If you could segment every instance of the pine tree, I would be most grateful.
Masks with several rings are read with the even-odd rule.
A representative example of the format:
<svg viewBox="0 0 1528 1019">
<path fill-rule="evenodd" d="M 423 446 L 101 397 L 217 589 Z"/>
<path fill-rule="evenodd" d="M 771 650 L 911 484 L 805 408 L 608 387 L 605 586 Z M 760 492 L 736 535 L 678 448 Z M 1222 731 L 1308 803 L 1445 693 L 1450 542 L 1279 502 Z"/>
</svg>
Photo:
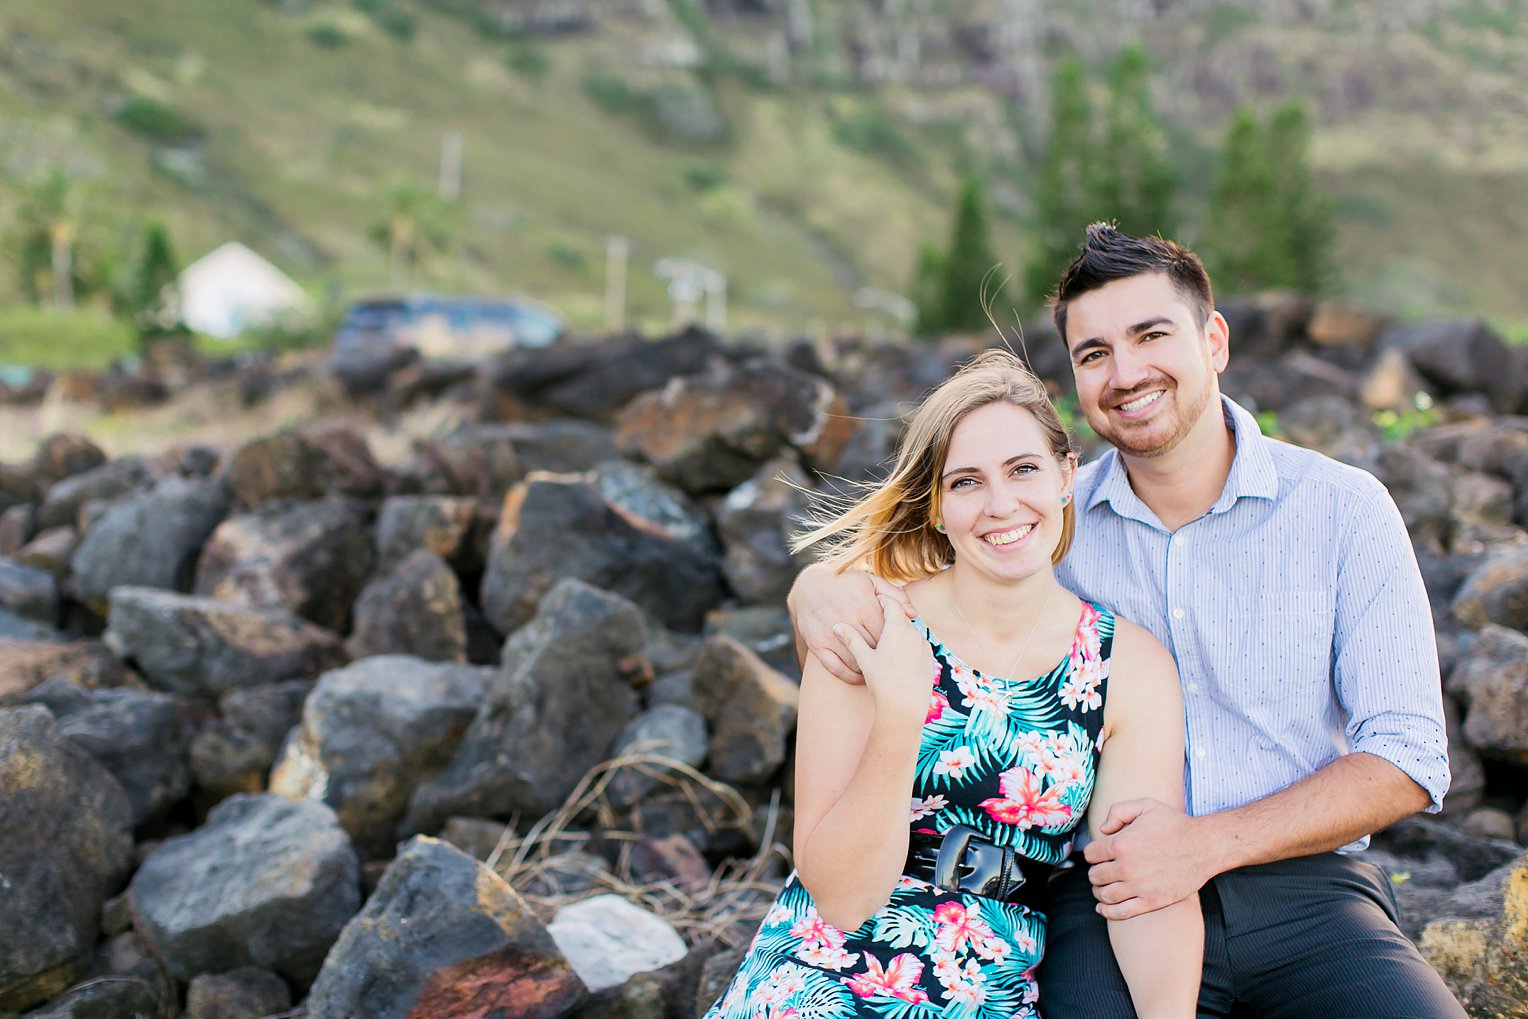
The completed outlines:
<svg viewBox="0 0 1528 1019">
<path fill-rule="evenodd" d="M 156 332 L 171 325 L 164 319 L 179 272 L 178 265 L 166 226 L 159 222 L 151 222 L 144 229 L 139 252 L 120 288 L 113 296 L 114 310 L 120 315 L 130 319 L 145 333 Z"/>
<path fill-rule="evenodd" d="M 1036 228 L 1025 270 L 1026 293 L 1034 301 L 1042 300 L 1073 257 L 1084 227 L 1107 211 L 1098 209 L 1096 180 L 1097 146 L 1094 137 L 1094 111 L 1088 96 L 1086 77 L 1080 60 L 1073 55 L 1059 62 L 1053 82 L 1051 129 L 1035 197 L 1036 205 Z"/>
<path fill-rule="evenodd" d="M 1227 133 L 1220 176 L 1209 210 L 1207 240 L 1201 245 L 1214 276 L 1230 289 L 1289 288 L 1315 294 L 1330 285 L 1331 205 L 1315 188 L 1309 165 L 1310 128 L 1302 106 L 1293 103 L 1274 112 L 1265 125 L 1247 108 L 1238 111 Z"/>
<path fill-rule="evenodd" d="M 1134 46 L 1123 50 L 1112 67 L 1105 147 L 1097 164 L 1097 202 L 1103 216 L 1116 222 L 1121 230 L 1136 235 L 1173 235 L 1177 232 L 1172 207 L 1177 178 L 1167 154 L 1167 144 L 1162 127 L 1150 100 L 1150 64 L 1143 48 Z"/>
<path fill-rule="evenodd" d="M 1288 274 L 1282 285 L 1293 287 L 1305 293 L 1317 293 L 1327 287 L 1331 269 L 1330 252 L 1333 236 L 1331 204 L 1317 189 L 1312 178 L 1309 159 L 1310 127 L 1303 105 L 1290 103 L 1273 112 L 1266 134 L 1271 187 L 1270 201 L 1281 214 L 1279 242 Z"/>
<path fill-rule="evenodd" d="M 1210 263 L 1213 277 L 1235 291 L 1275 285 L 1288 275 L 1274 236 L 1281 232 L 1269 200 L 1272 194 L 1272 177 L 1260 124 L 1251 108 L 1238 109 L 1226 134 L 1220 173 L 1208 213 L 1208 237 L 1201 247 Z"/>
<path fill-rule="evenodd" d="M 999 262 L 991 244 L 989 222 L 983 186 L 974 175 L 963 181 L 955 216 L 949 245 L 943 256 L 939 276 L 938 304 L 942 329 L 950 331 L 981 331 L 987 324 L 987 306 L 1002 299 L 1002 278 L 993 271 Z"/>
</svg>

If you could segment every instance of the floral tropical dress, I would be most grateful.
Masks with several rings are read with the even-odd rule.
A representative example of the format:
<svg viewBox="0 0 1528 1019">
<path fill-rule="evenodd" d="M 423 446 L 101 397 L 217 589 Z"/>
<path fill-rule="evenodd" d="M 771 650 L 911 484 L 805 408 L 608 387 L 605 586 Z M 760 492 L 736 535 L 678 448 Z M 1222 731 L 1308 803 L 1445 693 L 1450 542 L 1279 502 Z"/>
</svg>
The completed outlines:
<svg viewBox="0 0 1528 1019">
<path fill-rule="evenodd" d="M 1045 916 L 1024 906 L 968 893 L 951 892 L 904 874 L 887 904 L 851 933 L 837 929 L 819 917 L 810 894 L 793 873 L 775 900 L 730 986 L 705 1019 L 835 1019 L 839 1017 L 1018 1019 L 1037 1016 L 1035 971 L 1044 950 Z M 1083 820 L 1094 785 L 1114 627 L 1113 614 L 1084 601 L 1071 649 L 1057 666 L 1041 677 L 1019 681 L 984 675 L 951 653 L 920 619 L 914 621 L 933 647 L 935 663 L 930 706 L 922 731 L 909 814 L 912 830 L 942 834 L 957 823 L 976 829 L 982 838 L 1044 863 L 1059 863 L 1069 853 L 1076 827 Z"/>
</svg>

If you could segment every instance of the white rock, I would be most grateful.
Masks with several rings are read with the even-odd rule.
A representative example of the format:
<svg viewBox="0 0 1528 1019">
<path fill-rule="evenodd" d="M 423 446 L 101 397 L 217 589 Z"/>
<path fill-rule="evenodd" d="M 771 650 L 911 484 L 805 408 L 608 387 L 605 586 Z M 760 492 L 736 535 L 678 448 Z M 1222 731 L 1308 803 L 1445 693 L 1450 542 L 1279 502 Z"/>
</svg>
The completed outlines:
<svg viewBox="0 0 1528 1019">
<path fill-rule="evenodd" d="M 592 992 L 622 985 L 635 974 L 660 968 L 681 960 L 687 953 L 687 947 L 678 933 L 666 921 L 614 894 L 606 894 L 577 902 L 558 911 L 548 928 L 556 944 L 574 970 Z"/>
</svg>

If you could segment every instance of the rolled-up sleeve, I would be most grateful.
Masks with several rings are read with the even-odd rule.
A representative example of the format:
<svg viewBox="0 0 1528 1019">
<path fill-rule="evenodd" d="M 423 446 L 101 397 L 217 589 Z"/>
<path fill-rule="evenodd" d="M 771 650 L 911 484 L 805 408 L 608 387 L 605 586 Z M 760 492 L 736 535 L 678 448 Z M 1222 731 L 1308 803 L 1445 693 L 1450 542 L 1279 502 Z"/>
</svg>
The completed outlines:
<svg viewBox="0 0 1528 1019">
<path fill-rule="evenodd" d="M 1450 780 L 1441 685 L 1432 613 L 1415 555 L 1402 519 L 1390 495 L 1377 480 L 1372 480 L 1357 495 L 1340 549 L 1337 578 L 1334 676 L 1337 698 L 1349 716 L 1345 728 L 1353 751 L 1373 754 L 1397 766 L 1427 792 L 1431 800 L 1428 812 L 1439 811 Z"/>
</svg>

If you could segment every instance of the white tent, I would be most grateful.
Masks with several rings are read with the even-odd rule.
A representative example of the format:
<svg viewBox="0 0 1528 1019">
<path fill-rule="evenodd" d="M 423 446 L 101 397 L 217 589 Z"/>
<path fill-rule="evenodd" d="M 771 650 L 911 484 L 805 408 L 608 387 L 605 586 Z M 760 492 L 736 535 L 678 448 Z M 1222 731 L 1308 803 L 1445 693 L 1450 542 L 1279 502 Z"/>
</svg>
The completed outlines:
<svg viewBox="0 0 1528 1019">
<path fill-rule="evenodd" d="M 312 300 L 297 284 L 268 261 L 238 242 L 227 242 L 185 268 L 178 281 L 181 320 L 194 331 L 220 338 L 230 338 L 248 330 L 310 319 L 314 312 Z"/>
</svg>

